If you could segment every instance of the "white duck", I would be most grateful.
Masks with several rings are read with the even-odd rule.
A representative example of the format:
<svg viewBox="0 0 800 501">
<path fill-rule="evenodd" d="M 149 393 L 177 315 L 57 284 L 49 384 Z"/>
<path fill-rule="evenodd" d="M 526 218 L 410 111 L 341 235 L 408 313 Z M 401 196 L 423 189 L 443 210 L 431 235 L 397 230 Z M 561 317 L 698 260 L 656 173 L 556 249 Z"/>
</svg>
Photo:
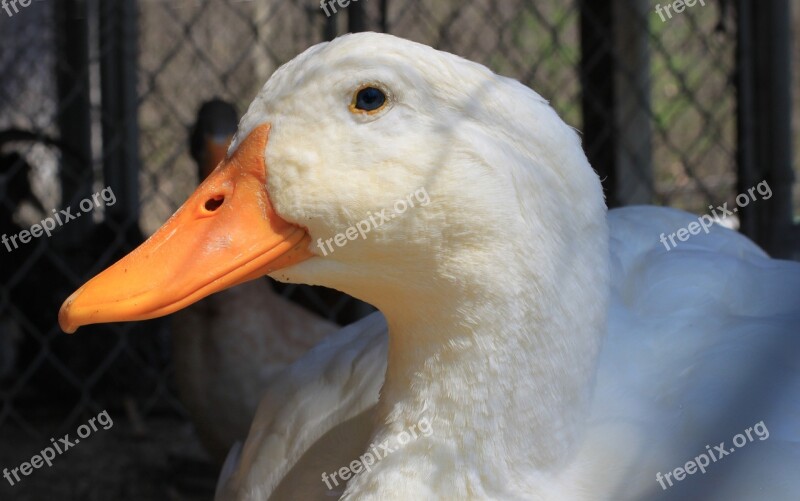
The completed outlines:
<svg viewBox="0 0 800 501">
<path fill-rule="evenodd" d="M 324 285 L 343 290 L 380 308 L 389 323 L 388 364 L 378 406 L 355 417 L 293 415 L 299 425 L 289 422 L 291 412 L 306 410 L 328 374 L 364 381 L 374 375 L 380 342 L 365 348 L 344 342 L 340 349 L 325 342 L 278 377 L 288 391 L 271 393 L 272 403 L 289 402 L 291 408 L 260 408 L 257 423 L 268 412 L 276 417 L 263 428 L 253 426 L 239 466 L 219 496 L 240 499 L 310 498 L 323 490 L 321 462 L 344 467 L 384 442 L 396 450 L 358 473 L 343 487 L 342 499 L 651 499 L 663 496 L 684 499 L 795 499 L 798 492 L 800 390 L 798 312 L 800 266 L 772 260 L 744 238 L 720 227 L 667 252 L 657 238 L 686 225 L 692 216 L 668 209 L 636 208 L 612 211 L 607 220 L 600 184 L 581 149 L 578 137 L 538 94 L 475 63 L 388 35 L 356 34 L 313 47 L 274 73 L 242 120 L 227 159 L 150 241 L 76 291 L 61 308 L 60 323 L 68 333 L 87 323 L 149 318 L 175 311 L 212 292 L 266 273 L 280 280 Z M 325 255 L 319 244 L 422 188 L 430 195 L 430 205 L 411 209 Z M 681 481 L 673 469 L 745 431 L 754 440 Z M 398 445 L 424 421 L 432 432 Z M 342 373 L 334 352 L 361 365 Z M 265 464 L 278 450 L 287 450 L 284 464 Z M 674 473 L 671 486 L 662 489 L 656 474 Z M 318 387 L 294 396 L 289 389 L 315 383 Z M 331 371 L 317 375 L 309 365 L 323 362 Z"/>
</svg>

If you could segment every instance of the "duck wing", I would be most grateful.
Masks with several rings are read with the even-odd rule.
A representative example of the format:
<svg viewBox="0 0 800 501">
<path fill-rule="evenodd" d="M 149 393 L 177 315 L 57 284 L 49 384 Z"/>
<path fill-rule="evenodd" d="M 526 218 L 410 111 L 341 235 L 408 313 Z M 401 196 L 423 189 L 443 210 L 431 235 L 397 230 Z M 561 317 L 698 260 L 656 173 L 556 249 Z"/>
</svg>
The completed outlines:
<svg viewBox="0 0 800 501">
<path fill-rule="evenodd" d="M 261 401 L 237 466 L 229 478 L 221 478 L 217 500 L 267 500 L 280 488 L 281 493 L 293 492 L 293 499 L 312 499 L 306 496 L 325 487 L 320 475 L 347 465 L 363 451 L 371 425 L 367 425 L 384 379 L 386 367 L 388 340 L 388 327 L 382 314 L 376 312 L 328 337 L 277 376 L 267 389 Z"/>
</svg>

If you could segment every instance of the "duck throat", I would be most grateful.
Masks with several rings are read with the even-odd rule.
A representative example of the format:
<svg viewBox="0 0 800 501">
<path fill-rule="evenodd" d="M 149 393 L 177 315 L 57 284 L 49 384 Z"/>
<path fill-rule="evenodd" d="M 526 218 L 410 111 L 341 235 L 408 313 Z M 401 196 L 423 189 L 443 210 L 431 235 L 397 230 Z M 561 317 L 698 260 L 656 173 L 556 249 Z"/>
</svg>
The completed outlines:
<svg viewBox="0 0 800 501">
<path fill-rule="evenodd" d="M 380 475 L 383 468 L 428 464 L 432 472 L 449 472 L 442 485 L 451 485 L 455 497 L 495 497 L 509 494 L 509 485 L 525 485 L 532 472 L 553 476 L 574 454 L 587 415 L 598 354 L 605 329 L 606 277 L 602 269 L 586 276 L 598 277 L 599 283 L 586 285 L 580 279 L 583 265 L 571 263 L 571 270 L 552 268 L 550 278 L 530 269 L 495 273 L 447 287 L 433 287 L 439 294 L 393 302 L 406 308 L 382 307 L 390 327 L 390 342 L 386 378 L 379 403 L 373 444 L 387 441 L 399 450 L 397 439 L 425 424 L 432 431 L 402 446 L 403 461 L 384 458 L 371 475 Z M 485 276 L 501 277 L 496 282 Z"/>
</svg>

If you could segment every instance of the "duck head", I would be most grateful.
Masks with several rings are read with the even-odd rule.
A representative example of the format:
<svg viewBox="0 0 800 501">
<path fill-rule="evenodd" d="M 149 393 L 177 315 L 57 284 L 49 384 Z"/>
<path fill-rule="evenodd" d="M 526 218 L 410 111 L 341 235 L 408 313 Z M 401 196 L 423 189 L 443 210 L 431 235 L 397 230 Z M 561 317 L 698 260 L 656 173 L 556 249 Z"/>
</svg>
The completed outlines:
<svg viewBox="0 0 800 501">
<path fill-rule="evenodd" d="M 217 291 L 268 273 L 279 280 L 323 285 L 341 290 L 388 311 L 411 297 L 415 303 L 496 282 L 514 285 L 518 272 L 538 284 L 551 286 L 564 266 L 583 272 L 581 244 L 588 241 L 602 257 L 584 260 L 590 266 L 603 264 L 606 233 L 604 204 L 600 184 L 582 152 L 577 136 L 539 95 L 515 81 L 498 76 L 482 66 L 432 48 L 386 35 L 366 33 L 346 36 L 311 48 L 275 72 L 251 105 L 223 161 L 184 204 L 147 242 L 80 288 L 65 301 L 58 318 L 67 333 L 89 323 L 147 319 L 171 313 Z"/>
</svg>

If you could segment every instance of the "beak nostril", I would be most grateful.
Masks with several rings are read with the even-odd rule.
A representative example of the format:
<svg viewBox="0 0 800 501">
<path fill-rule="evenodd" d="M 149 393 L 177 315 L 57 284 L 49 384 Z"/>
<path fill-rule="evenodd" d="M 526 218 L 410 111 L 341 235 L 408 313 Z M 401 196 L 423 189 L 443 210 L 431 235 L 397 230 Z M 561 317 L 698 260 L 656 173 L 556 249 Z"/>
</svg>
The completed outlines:
<svg viewBox="0 0 800 501">
<path fill-rule="evenodd" d="M 204 207 L 208 212 L 214 212 L 223 204 L 224 200 L 224 196 L 222 194 L 210 199 L 205 202 Z"/>
</svg>

